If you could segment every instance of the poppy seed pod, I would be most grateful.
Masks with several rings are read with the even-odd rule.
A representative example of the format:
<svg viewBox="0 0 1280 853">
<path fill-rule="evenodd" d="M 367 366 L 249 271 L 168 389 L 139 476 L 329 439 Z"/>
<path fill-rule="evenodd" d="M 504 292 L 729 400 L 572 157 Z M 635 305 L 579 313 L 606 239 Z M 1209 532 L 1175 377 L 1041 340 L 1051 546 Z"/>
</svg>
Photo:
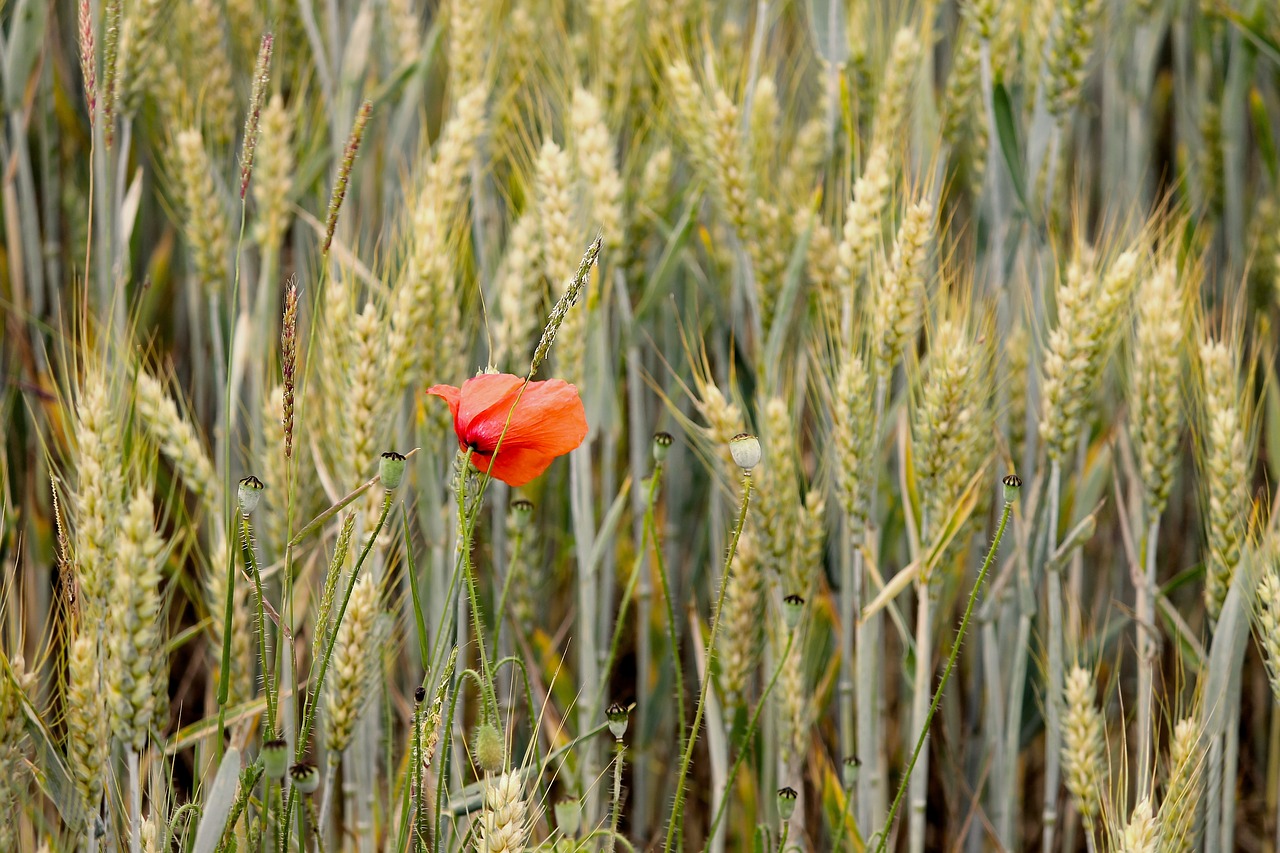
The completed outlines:
<svg viewBox="0 0 1280 853">
<path fill-rule="evenodd" d="M 762 454 L 759 440 L 756 436 L 741 432 L 730 440 L 730 453 L 735 463 L 745 472 L 749 472 L 759 464 Z"/>
<path fill-rule="evenodd" d="M 782 787 L 777 792 L 777 805 L 779 816 L 783 821 L 789 820 L 794 813 L 798 796 L 798 792 L 790 787 Z"/>
<path fill-rule="evenodd" d="M 1006 503 L 1011 503 L 1016 500 L 1022 485 L 1022 479 L 1015 474 L 1008 474 L 1002 479 L 1003 489 L 1003 498 Z"/>
<path fill-rule="evenodd" d="M 562 834 L 571 838 L 576 836 L 581 826 L 581 801 L 575 798 L 566 798 L 556 802 L 554 806 L 554 812 L 557 825 Z"/>
<path fill-rule="evenodd" d="M 318 769 L 315 765 L 308 762 L 300 762 L 290 766 L 289 773 L 293 786 L 301 793 L 305 795 L 313 794 L 318 790 L 320 782 L 320 774 Z"/>
<path fill-rule="evenodd" d="M 621 741 L 625 734 L 628 726 L 629 718 L 629 709 L 616 702 L 609 705 L 606 710 L 606 714 L 610 731 L 617 741 Z"/>
<path fill-rule="evenodd" d="M 402 481 L 407 466 L 406 457 L 399 453 L 392 451 L 381 453 L 379 468 L 379 474 L 382 485 L 388 491 L 392 491 L 398 487 Z"/>
<path fill-rule="evenodd" d="M 256 509 L 260 501 L 264 485 L 261 480 L 252 475 L 239 480 L 237 499 L 242 516 L 247 517 Z"/>
<path fill-rule="evenodd" d="M 789 630 L 794 630 L 797 626 L 802 615 L 805 599 L 799 595 L 791 594 L 784 597 L 782 612 L 784 622 Z"/>
<path fill-rule="evenodd" d="M 277 738 L 269 740 L 263 743 L 261 751 L 261 756 L 265 773 L 269 778 L 277 780 L 282 779 L 288 770 L 288 748 L 285 740 Z"/>
<path fill-rule="evenodd" d="M 847 756 L 842 763 L 842 780 L 844 787 L 848 790 L 853 789 L 857 782 L 858 777 L 861 764 L 860 760 L 855 756 Z"/>
<path fill-rule="evenodd" d="M 658 432 L 654 434 L 652 442 L 652 451 L 654 462 L 660 464 L 664 462 L 674 441 L 673 436 L 667 432 Z"/>
<path fill-rule="evenodd" d="M 519 499 L 511 502 L 510 506 L 517 529 L 523 530 L 527 528 L 534 510 L 534 505 L 531 501 L 523 499 Z"/>
</svg>

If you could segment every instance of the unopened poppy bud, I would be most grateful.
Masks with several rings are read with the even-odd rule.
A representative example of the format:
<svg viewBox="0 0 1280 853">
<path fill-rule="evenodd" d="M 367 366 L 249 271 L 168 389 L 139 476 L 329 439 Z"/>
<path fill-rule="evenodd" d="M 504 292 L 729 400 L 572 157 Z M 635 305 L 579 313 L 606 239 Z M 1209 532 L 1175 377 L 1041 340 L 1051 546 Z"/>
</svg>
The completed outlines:
<svg viewBox="0 0 1280 853">
<path fill-rule="evenodd" d="M 286 740 L 275 738 L 263 743 L 261 753 L 264 771 L 268 778 L 278 780 L 283 778 L 288 770 L 288 750 Z"/>
<path fill-rule="evenodd" d="M 558 827 L 565 836 L 572 837 L 576 836 L 581 826 L 581 802 L 576 798 L 565 798 L 556 802 L 554 806 L 555 819 Z"/>
<path fill-rule="evenodd" d="M 308 762 L 300 762 L 290 766 L 289 773 L 294 788 L 306 796 L 315 793 L 319 786 L 320 780 L 320 774 L 318 769 L 315 765 Z"/>
<path fill-rule="evenodd" d="M 664 462 L 672 445 L 674 440 L 672 434 L 665 432 L 656 432 L 653 437 L 652 452 L 654 461 L 659 464 Z"/>
<path fill-rule="evenodd" d="M 797 626 L 801 617 L 805 601 L 803 597 L 795 594 L 791 594 L 784 597 L 782 611 L 784 622 L 789 630 L 794 630 Z"/>
<path fill-rule="evenodd" d="M 848 790 L 853 789 L 857 782 L 861 764 L 860 760 L 855 756 L 849 756 L 843 759 L 842 768 L 842 780 L 844 787 Z"/>
<path fill-rule="evenodd" d="M 505 750 L 502 735 L 494 725 L 486 722 L 478 725 L 475 731 L 473 742 L 473 750 L 477 765 L 483 770 L 490 773 L 499 773 L 503 767 Z"/>
<path fill-rule="evenodd" d="M 617 741 L 621 741 L 625 734 L 628 726 L 629 718 L 629 709 L 616 702 L 609 705 L 606 710 L 606 714 L 610 731 Z"/>
<path fill-rule="evenodd" d="M 247 517 L 256 509 L 259 504 L 264 485 L 256 476 L 247 476 L 239 481 L 237 499 L 242 516 Z"/>
<path fill-rule="evenodd" d="M 779 816 L 783 821 L 788 821 L 794 813 L 798 796 L 798 792 L 790 787 L 782 787 L 777 792 L 777 805 Z"/>
<path fill-rule="evenodd" d="M 1003 498 L 1005 503 L 1011 503 L 1016 500 L 1022 485 L 1022 479 L 1015 474 L 1008 474 L 1002 479 L 1003 489 Z"/>
<path fill-rule="evenodd" d="M 759 439 L 751 434 L 742 433 L 733 437 L 730 442 L 730 452 L 735 463 L 746 472 L 749 472 L 761 462 L 761 448 Z"/>
<path fill-rule="evenodd" d="M 406 467 L 406 457 L 399 453 L 392 451 L 381 453 L 379 472 L 381 483 L 388 492 L 397 488 L 402 481 Z"/>
</svg>

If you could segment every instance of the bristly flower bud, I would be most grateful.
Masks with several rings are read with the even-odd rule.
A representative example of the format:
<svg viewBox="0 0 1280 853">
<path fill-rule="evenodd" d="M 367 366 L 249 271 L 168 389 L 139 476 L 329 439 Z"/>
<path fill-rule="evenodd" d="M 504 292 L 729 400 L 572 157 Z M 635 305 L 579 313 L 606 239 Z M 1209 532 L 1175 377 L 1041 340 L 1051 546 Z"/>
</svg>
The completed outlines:
<svg viewBox="0 0 1280 853">
<path fill-rule="evenodd" d="M 252 475 L 244 478 L 239 481 L 237 496 L 238 504 L 242 515 L 246 518 L 254 512 L 260 501 L 264 485 L 259 479 Z"/>
<path fill-rule="evenodd" d="M 799 595 L 795 594 L 790 594 L 784 597 L 783 602 L 782 614 L 785 623 L 788 630 L 794 630 L 799 623 L 803 610 L 805 599 Z"/>
<path fill-rule="evenodd" d="M 861 765 L 861 761 L 855 756 L 847 756 L 842 763 L 842 782 L 846 790 L 852 790 L 856 785 Z"/>
<path fill-rule="evenodd" d="M 473 740 L 473 750 L 477 765 L 484 771 L 490 773 L 498 773 L 503 769 L 505 754 L 505 745 L 501 734 L 495 726 L 488 722 L 484 722 L 477 726 Z"/>
<path fill-rule="evenodd" d="M 1009 474 L 1002 479 L 1003 489 L 1003 498 L 1005 503 L 1011 503 L 1015 501 L 1022 485 L 1022 479 L 1015 474 Z"/>
<path fill-rule="evenodd" d="M 557 826 L 562 834 L 570 838 L 575 837 L 581 828 L 581 801 L 573 797 L 558 800 L 553 807 Z"/>
<path fill-rule="evenodd" d="M 761 448 L 759 440 L 756 436 L 746 433 L 740 433 L 732 438 L 730 442 L 730 452 L 735 463 L 745 472 L 749 472 L 761 462 Z"/>
<path fill-rule="evenodd" d="M 318 769 L 315 765 L 308 762 L 299 762 L 290 767 L 289 774 L 293 787 L 306 796 L 312 794 L 318 790 L 320 782 L 320 774 Z"/>
<path fill-rule="evenodd" d="M 672 435 L 667 432 L 656 432 L 653 437 L 652 452 L 655 463 L 662 464 L 665 460 L 672 445 L 674 440 Z"/>
<path fill-rule="evenodd" d="M 606 712 L 609 729 L 617 741 L 622 741 L 628 727 L 630 709 L 615 701 L 607 707 Z"/>
<path fill-rule="evenodd" d="M 265 773 L 269 779 L 279 780 L 283 778 L 288 770 L 288 748 L 285 740 L 276 738 L 264 742 L 261 751 L 261 756 Z"/>
<path fill-rule="evenodd" d="M 406 467 L 406 456 L 394 451 L 389 451 L 381 454 L 379 470 L 380 479 L 385 489 L 389 492 L 395 490 L 402 482 Z"/>
<path fill-rule="evenodd" d="M 794 813 L 798 796 L 798 792 L 790 787 L 783 787 L 777 790 L 777 805 L 779 816 L 783 821 L 788 821 Z"/>
</svg>

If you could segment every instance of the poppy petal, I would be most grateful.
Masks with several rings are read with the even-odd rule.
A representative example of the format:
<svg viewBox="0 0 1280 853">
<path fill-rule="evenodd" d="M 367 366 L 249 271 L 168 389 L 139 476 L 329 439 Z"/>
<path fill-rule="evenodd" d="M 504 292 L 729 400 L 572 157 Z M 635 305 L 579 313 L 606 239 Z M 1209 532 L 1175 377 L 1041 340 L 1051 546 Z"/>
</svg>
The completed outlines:
<svg viewBox="0 0 1280 853">
<path fill-rule="evenodd" d="M 545 472 L 558 455 L 546 453 L 537 448 L 517 447 L 508 449 L 505 441 L 495 460 L 490 454 L 472 453 L 472 465 L 481 472 L 489 470 L 492 476 L 513 487 L 517 487 L 525 485 Z"/>
<path fill-rule="evenodd" d="M 474 441 L 481 437 L 472 434 L 479 422 L 501 416 L 501 422 L 505 423 L 507 413 L 525 379 L 511 374 L 481 374 L 465 381 L 461 389 L 461 404 L 456 416 L 459 436 Z"/>
<path fill-rule="evenodd" d="M 443 385 L 432 386 L 427 392 L 448 401 L 454 417 L 454 425 L 460 448 L 471 449 L 473 466 L 513 486 L 524 485 L 544 472 L 554 459 L 578 447 L 588 432 L 584 408 L 575 386 L 558 379 L 530 382 L 511 374 L 482 374 L 466 381 L 460 389 Z M 495 460 L 493 452 L 501 437 L 501 446 Z"/>
<path fill-rule="evenodd" d="M 433 395 L 445 400 L 448 404 L 452 415 L 456 421 L 459 409 L 461 397 L 461 393 L 460 389 L 454 386 L 440 384 L 429 387 L 426 393 L 429 395 Z"/>
<path fill-rule="evenodd" d="M 535 447 L 553 456 L 563 455 L 579 446 L 586 437 L 588 429 L 584 408 L 576 387 L 559 378 L 530 384 L 521 399 L 503 442 L 503 447 Z"/>
</svg>

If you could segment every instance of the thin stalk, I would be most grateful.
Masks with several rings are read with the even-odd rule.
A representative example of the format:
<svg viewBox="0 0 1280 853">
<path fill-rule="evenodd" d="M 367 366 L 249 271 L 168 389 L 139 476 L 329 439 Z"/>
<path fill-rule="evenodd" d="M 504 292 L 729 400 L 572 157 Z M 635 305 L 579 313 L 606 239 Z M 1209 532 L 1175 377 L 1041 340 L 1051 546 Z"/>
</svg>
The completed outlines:
<svg viewBox="0 0 1280 853">
<path fill-rule="evenodd" d="M 741 502 L 737 521 L 723 567 L 717 600 L 713 613 L 710 636 L 707 646 L 707 663 L 700 688 L 694 716 L 676 780 L 673 809 L 664 847 L 665 853 L 670 853 L 677 828 L 681 823 L 686 780 L 692 759 L 692 755 L 705 706 L 713 668 L 712 663 L 721 612 L 733 559 L 745 522 L 753 484 L 751 473 L 748 469 L 743 473 Z"/>
<path fill-rule="evenodd" d="M 634 321 L 622 265 L 615 265 L 614 281 L 617 294 L 616 301 L 624 329 L 628 331 L 625 353 L 628 430 L 629 435 L 628 450 L 632 481 L 631 492 L 633 539 L 641 544 L 637 552 L 633 578 L 637 578 L 636 604 L 637 644 L 637 729 L 642 732 L 648 732 L 650 697 L 649 675 L 652 658 L 650 630 L 652 598 L 652 582 L 644 540 L 647 532 L 644 517 L 652 501 L 646 502 L 642 493 L 645 462 L 644 447 L 640 440 L 646 421 L 645 398 L 641 356 L 635 334 L 630 334 Z M 630 817 L 632 830 L 639 838 L 647 835 L 649 807 L 648 786 L 644 783 L 648 776 L 647 752 L 641 748 L 633 758 L 633 786 Z"/>
<path fill-rule="evenodd" d="M 303 759 L 328 667 L 332 656 L 335 644 L 334 640 L 344 617 L 360 571 L 385 523 L 391 505 L 393 494 L 390 490 L 384 494 L 383 504 L 377 524 L 367 541 L 358 560 L 353 567 L 351 577 L 335 620 L 333 634 L 328 643 L 315 681 L 312 695 L 307 704 L 295 751 L 298 761 Z"/>
<path fill-rule="evenodd" d="M 912 725 L 924 744 L 928 739 L 928 725 L 926 720 L 933 669 L 932 656 L 931 613 L 935 595 L 927 579 L 917 583 L 916 658 L 912 712 Z M 927 747 L 921 750 L 918 771 L 912 777 L 910 785 L 910 814 L 908 824 L 909 850 L 913 853 L 924 853 L 925 827 L 929 757 Z"/>
<path fill-rule="evenodd" d="M 654 561 L 662 587 L 663 599 L 667 614 L 668 639 L 671 651 L 673 670 L 673 680 L 676 696 L 677 720 L 677 750 L 682 753 L 685 747 L 686 707 L 677 625 L 671 587 L 661 543 L 657 535 L 653 502 L 649 502 L 644 521 L 645 528 L 648 532 L 649 541 L 653 544 Z"/>
<path fill-rule="evenodd" d="M 131 853 L 141 853 L 141 797 L 140 786 L 139 757 L 137 751 L 131 746 L 127 751 L 128 774 L 130 794 L 130 847 Z"/>
<path fill-rule="evenodd" d="M 330 751 L 326 762 L 325 775 L 323 786 L 323 793 L 316 823 L 316 831 L 318 835 L 322 835 L 327 824 L 328 815 L 332 800 L 332 793 L 336 774 L 340 759 L 340 754 Z"/>
<path fill-rule="evenodd" d="M 272 659 L 269 652 L 268 627 L 266 622 L 264 604 L 264 595 L 260 572 L 252 541 L 252 532 L 248 516 L 241 514 L 241 537 L 246 567 L 249 571 L 255 587 L 259 641 L 260 664 L 263 672 L 267 717 L 267 729 L 268 737 L 275 737 L 276 728 L 276 704 L 272 681 Z"/>
<path fill-rule="evenodd" d="M 856 519 L 849 515 L 844 518 L 841 534 L 842 539 L 840 564 L 841 578 L 839 597 L 840 653 L 840 674 L 838 688 L 839 741 L 841 758 L 852 756 L 854 752 L 854 636 L 861 596 L 857 584 L 861 581 L 860 572 L 855 572 L 855 561 L 860 562 L 861 555 L 854 547 Z"/>
<path fill-rule="evenodd" d="M 487 659 L 477 591 L 470 553 L 473 539 L 474 520 L 467 511 L 466 486 L 473 450 L 469 447 L 463 456 L 458 481 L 457 506 L 459 530 L 461 536 L 459 557 L 461 561 L 467 592 L 467 602 L 471 612 L 474 632 L 479 655 L 483 689 L 482 693 L 486 714 L 492 713 L 494 720 L 497 716 L 497 700 Z"/>
<path fill-rule="evenodd" d="M 879 686 L 880 644 L 883 622 L 879 612 L 863 618 L 859 601 L 855 602 L 857 622 L 855 631 L 856 741 L 864 766 L 858 778 L 858 822 L 860 826 L 869 827 L 878 823 L 884 795 L 882 771 L 883 766 L 878 709 Z M 879 446 L 888 385 L 886 376 L 877 376 L 872 437 L 873 446 Z M 859 547 L 854 553 L 854 584 L 858 596 L 864 600 L 868 592 L 863 552 Z M 861 545 L 874 544 L 874 533 L 869 526 L 864 530 Z M 869 519 L 874 519 L 875 495 L 871 492 L 866 507 Z"/>
<path fill-rule="evenodd" d="M 1138 662 L 1138 681 L 1136 738 L 1136 797 L 1139 802 L 1150 794 L 1152 778 L 1152 722 L 1154 666 L 1157 655 L 1157 641 L 1154 631 L 1154 595 L 1156 580 L 1156 557 L 1160 516 L 1157 512 L 1150 521 L 1145 544 L 1145 569 L 1137 584 L 1135 601 Z"/>
<path fill-rule="evenodd" d="M 599 589 L 600 585 L 599 570 L 590 556 L 594 537 L 591 507 L 591 465 L 590 448 L 584 445 L 570 452 L 570 514 L 574 534 L 577 566 L 578 640 L 578 676 L 584 695 L 594 697 L 598 690 L 601 675 L 597 668 L 597 629 L 599 608 L 608 604 L 600 602 Z M 599 816 L 599 793 L 594 783 L 599 759 L 597 742 L 587 742 L 581 752 L 579 779 L 583 796 L 584 818 L 589 825 L 595 825 Z M 578 702 L 579 731 L 586 731 L 599 714 L 598 702 L 593 700 Z"/>
<path fill-rule="evenodd" d="M 221 734 L 225 729 L 225 716 L 229 695 L 232 648 L 232 639 L 234 627 L 234 601 L 236 574 L 234 563 L 234 552 L 228 549 L 228 559 L 225 569 L 227 576 L 227 588 L 224 612 L 223 641 L 216 698 L 218 706 L 218 723 L 217 734 L 214 738 L 217 762 L 221 761 L 223 750 L 223 739 Z"/>
<path fill-rule="evenodd" d="M 1045 708 L 1046 742 L 1042 845 L 1043 853 L 1051 853 L 1057 824 L 1057 805 L 1060 775 L 1062 686 L 1064 677 L 1063 646 L 1062 584 L 1060 568 L 1051 557 L 1057 546 L 1056 534 L 1059 518 L 1059 494 L 1061 475 L 1061 464 L 1056 461 L 1051 463 L 1045 536 L 1047 541 L 1045 553 L 1046 566 L 1048 661 Z"/>
<path fill-rule="evenodd" d="M 768 705 L 768 700 L 783 670 L 786 661 L 789 656 L 796 631 L 790 631 L 785 649 L 773 671 L 771 678 L 759 699 L 746 729 L 739 741 L 737 757 L 728 772 L 724 786 L 724 794 L 721 798 L 708 834 L 708 840 L 703 849 L 704 853 L 708 850 L 712 839 L 716 838 L 718 828 L 727 810 L 729 800 L 728 793 L 732 788 L 733 782 L 739 769 L 751 751 L 748 747 L 756 732 L 763 711 Z M 832 848 L 837 850 L 841 834 L 838 834 Z"/>
<path fill-rule="evenodd" d="M 602 668 L 603 673 L 611 671 L 621 646 L 629 603 L 633 595 L 643 568 L 646 549 L 649 543 L 648 531 L 642 514 L 639 519 L 642 530 L 630 580 L 623 593 L 615 623 L 615 627 Z M 650 478 L 644 508 L 645 512 L 652 512 L 664 466 L 662 462 L 655 462 L 653 472 Z M 603 700 L 603 694 L 608 685 L 602 682 L 596 696 L 597 705 Z M 646 630 L 647 623 L 641 621 L 638 629 L 642 632 Z"/>
<path fill-rule="evenodd" d="M 942 696 L 954 666 L 979 593 L 1003 536 L 1012 508 L 1012 501 L 1006 499 L 998 527 L 970 594 L 956 637 L 925 720 L 925 725 L 918 737 L 912 756 L 879 836 L 875 853 L 884 853 L 889 832 L 926 739 L 929 725 L 941 701 Z"/>
<path fill-rule="evenodd" d="M 622 776 L 625 757 L 625 742 L 619 737 L 615 742 L 614 751 L 614 760 L 613 787 L 610 814 L 610 830 L 606 840 L 605 853 L 614 853 L 616 846 L 616 839 L 620 819 L 622 792 Z"/>
</svg>

